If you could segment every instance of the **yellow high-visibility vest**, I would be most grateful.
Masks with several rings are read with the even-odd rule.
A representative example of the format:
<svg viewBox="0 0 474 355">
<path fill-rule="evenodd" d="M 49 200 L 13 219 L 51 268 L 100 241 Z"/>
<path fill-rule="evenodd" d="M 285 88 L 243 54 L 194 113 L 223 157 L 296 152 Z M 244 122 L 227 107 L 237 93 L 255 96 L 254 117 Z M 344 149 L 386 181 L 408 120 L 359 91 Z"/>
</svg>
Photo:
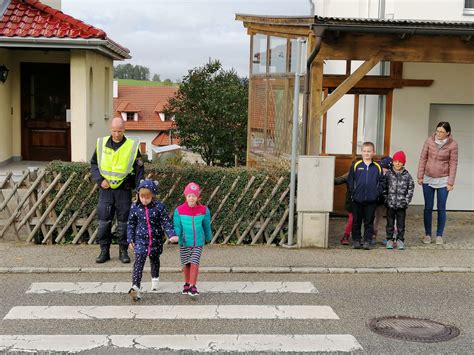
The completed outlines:
<svg viewBox="0 0 474 355">
<path fill-rule="evenodd" d="M 119 187 L 127 176 L 133 171 L 133 165 L 138 153 L 138 141 L 129 138 L 121 145 L 119 149 L 114 150 L 106 146 L 106 144 L 110 136 L 106 136 L 98 139 L 96 148 L 98 164 L 100 173 L 109 183 L 111 188 L 115 189 Z"/>
</svg>

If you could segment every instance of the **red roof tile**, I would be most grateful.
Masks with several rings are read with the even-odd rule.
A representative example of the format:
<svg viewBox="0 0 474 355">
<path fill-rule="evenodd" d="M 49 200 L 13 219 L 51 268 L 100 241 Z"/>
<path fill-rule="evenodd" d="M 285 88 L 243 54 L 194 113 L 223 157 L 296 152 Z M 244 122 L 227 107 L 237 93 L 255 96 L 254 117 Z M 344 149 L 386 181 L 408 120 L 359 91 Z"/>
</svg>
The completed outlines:
<svg viewBox="0 0 474 355">
<path fill-rule="evenodd" d="M 0 36 L 13 37 L 45 37 L 49 38 L 53 37 L 64 38 L 88 38 L 107 39 L 107 34 L 102 30 L 94 27 L 61 12 L 36 0 L 12 0 L 0 20 Z"/>
<path fill-rule="evenodd" d="M 158 131 L 167 131 L 175 125 L 174 121 L 161 121 L 159 114 L 160 111 L 155 111 L 156 106 L 166 106 L 168 99 L 176 94 L 177 88 L 171 87 L 149 86 L 127 86 L 119 85 L 118 92 L 118 98 L 113 99 L 115 116 L 121 116 L 119 108 L 123 108 L 124 104 L 131 104 L 140 111 L 130 111 L 139 113 L 138 121 L 129 121 L 125 122 L 125 128 L 129 131 L 139 130 Z"/>
</svg>

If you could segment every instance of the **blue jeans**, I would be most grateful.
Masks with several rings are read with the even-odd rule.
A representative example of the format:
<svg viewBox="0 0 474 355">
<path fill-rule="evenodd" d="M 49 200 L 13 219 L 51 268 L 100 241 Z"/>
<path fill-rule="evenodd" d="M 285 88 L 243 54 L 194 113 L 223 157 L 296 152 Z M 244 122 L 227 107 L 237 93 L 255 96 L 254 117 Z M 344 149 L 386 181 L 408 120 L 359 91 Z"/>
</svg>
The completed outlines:
<svg viewBox="0 0 474 355">
<path fill-rule="evenodd" d="M 434 203 L 435 191 L 437 195 L 437 232 L 436 236 L 443 236 L 443 234 L 446 222 L 446 204 L 448 196 L 448 192 L 446 187 L 440 188 L 432 188 L 427 184 L 423 184 L 423 192 L 425 204 L 424 213 L 424 221 L 425 235 L 430 236 L 432 235 L 432 215 Z"/>
</svg>

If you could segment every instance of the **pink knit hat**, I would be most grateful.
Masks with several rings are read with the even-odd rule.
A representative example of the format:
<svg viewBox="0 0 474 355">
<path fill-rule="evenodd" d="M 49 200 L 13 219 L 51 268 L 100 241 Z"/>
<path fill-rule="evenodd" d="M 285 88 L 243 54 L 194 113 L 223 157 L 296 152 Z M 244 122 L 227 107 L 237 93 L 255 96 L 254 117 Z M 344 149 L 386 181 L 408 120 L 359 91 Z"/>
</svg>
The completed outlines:
<svg viewBox="0 0 474 355">
<path fill-rule="evenodd" d="M 187 184 L 184 190 L 184 196 L 188 195 L 189 194 L 193 194 L 197 197 L 199 197 L 201 193 L 201 190 L 199 185 L 193 182 L 189 182 L 191 183 Z"/>
<path fill-rule="evenodd" d="M 400 161 L 404 166 L 406 162 L 406 156 L 404 152 L 403 151 L 399 151 L 395 153 L 394 153 L 393 157 L 393 161 L 399 160 L 397 161 Z"/>
</svg>

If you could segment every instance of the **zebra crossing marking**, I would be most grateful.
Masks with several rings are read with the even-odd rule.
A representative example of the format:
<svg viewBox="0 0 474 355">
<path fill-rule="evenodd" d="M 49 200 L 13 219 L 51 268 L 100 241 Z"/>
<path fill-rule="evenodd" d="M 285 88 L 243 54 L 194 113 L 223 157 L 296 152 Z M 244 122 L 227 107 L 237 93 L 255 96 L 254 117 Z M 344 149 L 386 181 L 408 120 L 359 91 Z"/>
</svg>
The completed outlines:
<svg viewBox="0 0 474 355">
<path fill-rule="evenodd" d="M 108 347 L 112 347 L 121 349 L 183 351 L 208 352 L 228 352 L 232 351 L 239 352 L 261 351 L 266 352 L 306 352 L 310 353 L 321 352 L 350 352 L 363 349 L 362 347 L 352 335 L 340 334 L 317 335 L 255 334 L 216 334 L 182 335 L 174 334 L 172 335 L 0 335 L 0 351 L 24 352 L 29 351 L 61 351 L 76 352 Z"/>
<path fill-rule="evenodd" d="M 305 294 L 312 293 L 318 293 L 312 282 L 199 282 L 199 288 L 200 292 L 205 293 L 301 293 Z M 35 294 L 56 293 L 89 294 L 96 293 L 127 293 L 130 288 L 130 283 L 126 282 L 34 282 L 26 292 Z M 162 293 L 181 293 L 182 289 L 182 283 L 176 282 L 160 282 L 157 292 Z M 151 289 L 151 283 L 142 283 L 142 289 L 146 292 Z"/>
<path fill-rule="evenodd" d="M 330 306 L 296 305 L 184 305 L 167 305 L 165 306 L 20 306 L 11 308 L 4 319 L 67 319 L 71 320 L 98 319 L 202 319 L 208 320 L 215 319 L 340 319 Z"/>
</svg>

